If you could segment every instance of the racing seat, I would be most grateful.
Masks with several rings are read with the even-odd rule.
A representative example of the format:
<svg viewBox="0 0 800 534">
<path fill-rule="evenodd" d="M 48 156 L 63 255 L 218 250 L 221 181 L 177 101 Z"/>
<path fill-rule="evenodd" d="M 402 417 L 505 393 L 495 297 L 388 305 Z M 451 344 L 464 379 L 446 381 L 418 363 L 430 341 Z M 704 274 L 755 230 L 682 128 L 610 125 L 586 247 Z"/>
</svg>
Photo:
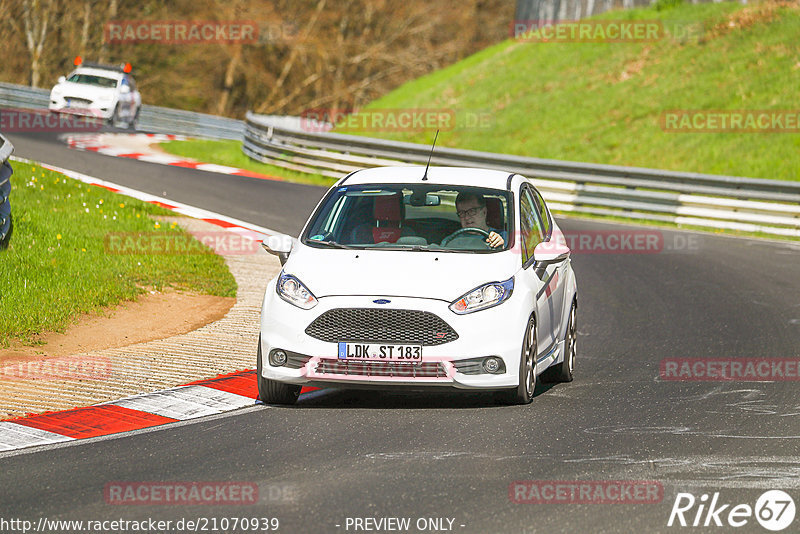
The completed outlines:
<svg viewBox="0 0 800 534">
<path fill-rule="evenodd" d="M 363 224 L 355 228 L 353 232 L 353 243 L 375 243 L 386 242 L 395 243 L 402 236 L 414 235 L 414 232 L 407 228 L 402 227 L 402 207 L 403 198 L 400 192 L 390 195 L 383 195 L 375 197 L 373 207 L 374 223 Z"/>
<path fill-rule="evenodd" d="M 487 213 L 486 221 L 489 227 L 502 231 L 505 230 L 505 225 L 503 209 L 503 205 L 501 199 L 493 197 L 485 197 Z"/>
</svg>

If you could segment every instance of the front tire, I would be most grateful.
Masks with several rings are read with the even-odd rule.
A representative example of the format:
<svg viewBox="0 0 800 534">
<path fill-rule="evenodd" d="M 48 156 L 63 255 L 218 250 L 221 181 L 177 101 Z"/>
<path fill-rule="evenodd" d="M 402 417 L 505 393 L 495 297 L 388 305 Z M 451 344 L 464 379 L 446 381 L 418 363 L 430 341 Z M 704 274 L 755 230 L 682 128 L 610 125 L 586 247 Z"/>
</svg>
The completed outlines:
<svg viewBox="0 0 800 534">
<path fill-rule="evenodd" d="M 267 404 L 277 404 L 290 405 L 295 404 L 299 396 L 302 387 L 299 385 L 287 384 L 264 378 L 262 375 L 262 358 L 261 339 L 259 335 L 257 357 L 257 373 L 258 399 Z"/>
<path fill-rule="evenodd" d="M 134 117 L 129 121 L 128 125 L 128 129 L 133 130 L 135 130 L 134 131 L 138 129 L 139 121 L 139 116 L 141 108 L 137 108 L 135 112 Z"/>
<path fill-rule="evenodd" d="M 116 104 L 114 110 L 112 114 L 108 120 L 108 125 L 112 127 L 115 127 L 119 122 L 121 120 L 119 114 L 120 113 L 119 104 Z"/>
<path fill-rule="evenodd" d="M 517 388 L 510 390 L 501 393 L 501 400 L 507 404 L 520 405 L 531 404 L 537 383 L 536 366 L 537 342 L 536 336 L 535 319 L 531 316 L 528 322 L 523 341 L 519 369 L 519 382 Z"/>
</svg>

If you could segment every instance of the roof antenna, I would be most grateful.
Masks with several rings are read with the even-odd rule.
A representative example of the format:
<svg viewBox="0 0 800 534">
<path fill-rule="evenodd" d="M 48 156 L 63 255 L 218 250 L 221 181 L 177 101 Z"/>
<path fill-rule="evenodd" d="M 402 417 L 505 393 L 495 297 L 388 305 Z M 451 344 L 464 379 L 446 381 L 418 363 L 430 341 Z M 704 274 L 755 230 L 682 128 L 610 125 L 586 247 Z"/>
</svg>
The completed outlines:
<svg viewBox="0 0 800 534">
<path fill-rule="evenodd" d="M 430 163 L 432 157 L 433 151 L 435 147 L 436 141 L 438 137 L 439 130 L 437 129 L 434 141 L 431 150 L 424 174 L 422 178 L 422 182 L 427 180 L 427 174 Z"/>
</svg>

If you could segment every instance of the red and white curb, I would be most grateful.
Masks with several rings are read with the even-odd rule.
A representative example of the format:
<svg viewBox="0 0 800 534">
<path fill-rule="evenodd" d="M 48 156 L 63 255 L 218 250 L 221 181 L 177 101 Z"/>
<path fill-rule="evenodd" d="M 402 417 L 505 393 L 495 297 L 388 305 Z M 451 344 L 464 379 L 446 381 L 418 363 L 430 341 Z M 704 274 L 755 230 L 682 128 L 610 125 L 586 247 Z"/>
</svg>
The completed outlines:
<svg viewBox="0 0 800 534">
<path fill-rule="evenodd" d="M 256 404 L 257 394 L 256 376 L 254 369 L 220 376 L 214 379 L 198 381 L 163 391 L 138 395 L 87 407 L 58 412 L 53 412 L 0 422 L 0 451 L 4 452 L 29 447 L 77 440 L 126 432 L 217 414 Z"/>
<path fill-rule="evenodd" d="M 274 180 L 281 180 L 281 178 L 229 166 L 201 162 L 193 159 L 167 154 L 149 147 L 152 143 L 157 142 L 190 139 L 185 136 L 175 135 L 134 133 L 136 134 L 116 133 L 81 133 L 62 136 L 69 147 L 80 150 L 91 151 L 106 155 L 134 159 L 147 162 L 194 169 L 223 174 Z"/>
<path fill-rule="evenodd" d="M 0 453 L 28 447 L 65 442 L 132 431 L 226 412 L 255 404 L 257 396 L 256 371 L 248 370 L 220 376 L 214 379 L 197 381 L 171 389 L 133 396 L 92 406 L 19 418 L 0 422 Z M 38 165 L 82 182 L 154 204 L 178 213 L 203 220 L 231 232 L 247 235 L 259 240 L 278 232 L 219 214 L 152 195 L 73 171 L 12 156 L 12 160 Z M 303 388 L 304 393 L 318 388 Z"/>
</svg>

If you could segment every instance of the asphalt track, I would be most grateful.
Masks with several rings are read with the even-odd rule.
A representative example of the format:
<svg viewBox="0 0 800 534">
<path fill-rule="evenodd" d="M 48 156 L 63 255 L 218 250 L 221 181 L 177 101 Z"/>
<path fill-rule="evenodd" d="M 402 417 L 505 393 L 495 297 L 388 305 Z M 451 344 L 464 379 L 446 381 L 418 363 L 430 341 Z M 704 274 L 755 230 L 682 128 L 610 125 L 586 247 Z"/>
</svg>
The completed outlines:
<svg viewBox="0 0 800 534">
<path fill-rule="evenodd" d="M 751 516 L 743 527 L 734 529 L 725 523 L 730 506 L 720 517 L 725 527 L 666 527 L 677 493 L 719 495 L 719 504 L 754 504 L 764 490 L 786 490 L 800 506 L 800 401 L 797 381 L 666 381 L 659 379 L 660 362 L 668 358 L 756 357 L 800 359 L 800 245 L 663 230 L 664 250 L 646 254 L 574 254 L 573 264 L 579 283 L 578 354 L 574 383 L 541 386 L 531 406 L 501 407 L 485 394 L 320 391 L 307 396 L 295 407 L 255 406 L 226 414 L 121 436 L 27 450 L 0 456 L 0 518 L 85 520 L 277 517 L 281 532 L 369 532 L 353 527 L 353 518 L 411 517 L 412 533 L 419 518 L 450 518 L 455 532 L 768 532 Z M 18 154 L 295 235 L 323 192 L 320 188 L 196 171 L 70 150 L 47 135 L 9 135 Z M 103 499 L 106 483 L 142 481 L 233 481 L 259 484 L 259 504 L 240 506 L 112 505 Z M 657 481 L 664 489 L 660 502 L 648 504 L 519 504 L 509 498 L 509 485 L 518 480 L 608 481 L 613 480 Z M 566 218 L 560 222 L 565 230 L 583 232 L 642 229 Z M 697 504 L 684 515 L 690 523 L 698 510 Z M 799 530 L 800 516 L 785 532 Z"/>
</svg>

